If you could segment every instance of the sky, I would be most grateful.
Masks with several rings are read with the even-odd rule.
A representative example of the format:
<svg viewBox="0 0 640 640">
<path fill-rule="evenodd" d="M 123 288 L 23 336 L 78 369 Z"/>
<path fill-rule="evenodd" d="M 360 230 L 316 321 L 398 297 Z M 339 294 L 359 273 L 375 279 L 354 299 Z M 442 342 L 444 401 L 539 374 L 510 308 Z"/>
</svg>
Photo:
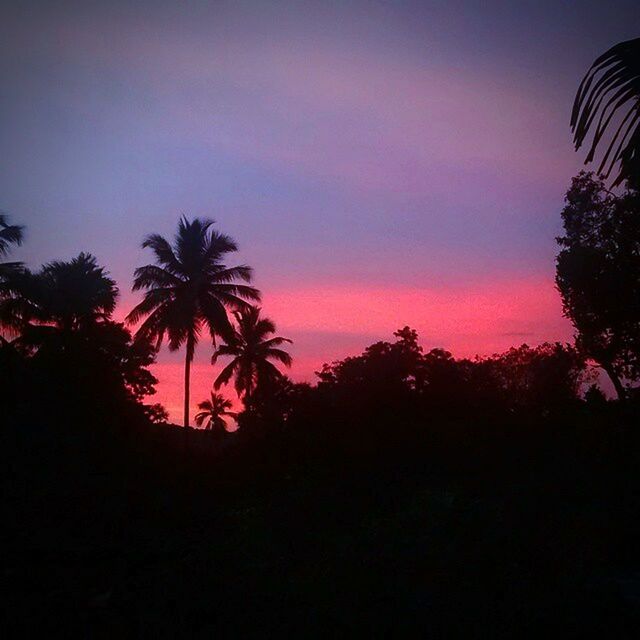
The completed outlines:
<svg viewBox="0 0 640 640">
<path fill-rule="evenodd" d="M 321 364 L 353 354 L 407 324 L 418 330 L 424 348 L 445 347 L 458 356 L 487 355 L 519 344 L 572 339 L 553 280 L 563 195 L 584 159 L 573 151 L 568 120 L 577 85 L 594 58 L 616 42 L 638 36 L 640 6 L 637 1 L 509 2 L 332 2 L 160 2 L 26 2 L 3 3 L 0 14 L 0 208 L 27 229 L 26 243 L 13 255 L 33 267 L 89 250 L 105 265 L 120 287 L 119 318 L 140 299 L 130 291 L 134 268 L 153 260 L 139 245 L 149 232 L 172 236 L 180 215 L 214 218 L 219 229 L 237 239 L 240 249 L 228 263 L 253 265 L 265 313 L 276 321 L 279 334 L 293 339 L 293 379 L 312 381 Z M 165 404 L 175 422 L 181 419 L 183 354 L 162 350 L 153 369 L 160 381 L 155 399 Z M 217 370 L 210 366 L 211 345 L 204 340 L 197 351 L 192 384 L 194 403 L 206 398 Z"/>
</svg>

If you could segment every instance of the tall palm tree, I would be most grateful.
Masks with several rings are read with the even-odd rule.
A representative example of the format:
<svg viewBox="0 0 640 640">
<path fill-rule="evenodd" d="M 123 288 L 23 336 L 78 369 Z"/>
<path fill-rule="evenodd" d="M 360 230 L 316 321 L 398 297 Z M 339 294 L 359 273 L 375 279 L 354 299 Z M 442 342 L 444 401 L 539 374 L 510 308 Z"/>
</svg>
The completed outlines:
<svg viewBox="0 0 640 640">
<path fill-rule="evenodd" d="M 213 221 L 197 219 L 190 221 L 183 217 L 179 222 L 176 237 L 173 245 L 160 235 L 150 234 L 142 244 L 143 248 L 152 248 L 157 263 L 136 268 L 133 291 L 146 290 L 143 300 L 127 315 L 127 321 L 134 324 L 146 317 L 138 329 L 136 336 L 153 340 L 158 350 L 167 334 L 169 350 L 175 351 L 186 344 L 184 383 L 184 426 L 189 427 L 190 367 L 201 331 L 206 327 L 215 345 L 216 336 L 229 337 L 234 333 L 226 310 L 241 310 L 249 307 L 248 301 L 260 300 L 259 290 L 237 281 L 251 282 L 252 269 L 245 265 L 228 267 L 222 262 L 226 254 L 237 251 L 237 245 L 231 238 L 212 229 Z"/>
<path fill-rule="evenodd" d="M 599 143 L 610 125 L 617 126 L 613 133 L 598 170 L 607 179 L 616 165 L 620 162 L 620 170 L 612 186 L 617 186 L 625 180 L 630 180 L 640 188 L 640 37 L 616 45 L 596 59 L 580 85 L 573 106 L 571 123 L 576 151 L 580 148 L 599 113 L 590 149 L 584 164 L 592 161 Z"/>
<path fill-rule="evenodd" d="M 4 326 L 21 332 L 21 341 L 34 346 L 54 341 L 64 348 L 71 335 L 89 331 L 100 323 L 110 319 L 116 305 L 118 290 L 115 283 L 97 263 L 96 258 L 89 254 L 82 253 L 77 257 L 67 262 L 57 261 L 44 265 L 37 273 L 25 269 L 16 271 L 6 277 L 5 286 L 9 296 L 0 304 L 0 319 Z"/>
<path fill-rule="evenodd" d="M 198 404 L 198 407 L 201 411 L 195 415 L 195 421 L 198 426 L 205 424 L 205 429 L 214 431 L 218 433 L 226 430 L 226 417 L 236 418 L 237 414 L 231 411 L 233 404 L 221 394 L 211 392 L 210 396 L 210 400 L 206 400 Z"/>
<path fill-rule="evenodd" d="M 213 365 L 220 356 L 232 356 L 233 360 L 227 364 L 214 382 L 214 388 L 218 389 L 235 375 L 235 388 L 239 397 L 243 397 L 246 408 L 250 408 L 252 395 L 257 387 L 282 375 L 275 365 L 270 361 L 275 360 L 290 368 L 292 361 L 291 356 L 278 346 L 293 341 L 279 336 L 269 337 L 276 329 L 273 321 L 260 315 L 260 308 L 252 307 L 246 310 L 233 312 L 237 322 L 237 328 L 229 341 L 216 349 L 212 358 Z"/>
<path fill-rule="evenodd" d="M 19 245 L 23 242 L 24 229 L 21 225 L 9 225 L 7 216 L 0 212 L 0 257 L 5 257 L 9 252 L 11 245 Z M 0 264 L 0 281 L 4 280 L 7 276 L 16 270 L 22 268 L 22 263 L 18 262 L 6 262 Z"/>
</svg>

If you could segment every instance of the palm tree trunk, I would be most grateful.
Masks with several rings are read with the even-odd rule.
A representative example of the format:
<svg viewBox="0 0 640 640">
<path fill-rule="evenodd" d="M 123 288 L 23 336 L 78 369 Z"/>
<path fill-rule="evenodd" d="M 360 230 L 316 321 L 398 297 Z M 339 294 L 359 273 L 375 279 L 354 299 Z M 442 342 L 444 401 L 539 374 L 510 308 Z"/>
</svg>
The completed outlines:
<svg viewBox="0 0 640 640">
<path fill-rule="evenodd" d="M 184 397 L 184 425 L 185 429 L 189 427 L 189 410 L 190 388 L 190 372 L 191 362 L 193 358 L 194 344 L 194 337 L 190 333 L 187 339 L 185 363 L 184 386 L 185 390 Z"/>
<path fill-rule="evenodd" d="M 244 402 L 246 410 L 249 412 L 251 411 L 253 389 L 252 388 L 252 378 L 251 373 L 247 379 L 245 386 L 245 395 Z"/>
</svg>

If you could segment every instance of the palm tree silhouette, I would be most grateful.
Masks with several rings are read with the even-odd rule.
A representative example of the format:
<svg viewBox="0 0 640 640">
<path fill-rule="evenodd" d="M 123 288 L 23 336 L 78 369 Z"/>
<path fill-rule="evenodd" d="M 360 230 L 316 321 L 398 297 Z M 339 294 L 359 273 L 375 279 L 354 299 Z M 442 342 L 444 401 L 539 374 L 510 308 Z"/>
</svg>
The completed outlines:
<svg viewBox="0 0 640 640">
<path fill-rule="evenodd" d="M 20 245 L 23 239 L 24 229 L 22 226 L 14 225 L 10 225 L 5 214 L 0 213 L 0 257 L 6 256 L 9 252 L 11 245 Z M 22 268 L 22 263 L 18 262 L 6 262 L 0 264 L 0 282 L 12 273 Z"/>
<path fill-rule="evenodd" d="M 198 426 L 205 424 L 205 430 L 210 430 L 218 433 L 226 431 L 226 417 L 236 418 L 237 414 L 231 411 L 232 406 L 232 402 L 221 394 L 211 392 L 210 399 L 199 403 L 198 407 L 201 411 L 195 415 L 195 421 Z"/>
<path fill-rule="evenodd" d="M 169 350 L 175 351 L 186 343 L 184 383 L 184 426 L 189 427 L 190 367 L 202 328 L 206 326 L 215 345 L 217 335 L 227 339 L 234 334 L 226 309 L 241 310 L 249 307 L 247 300 L 257 301 L 261 298 L 258 290 L 245 284 L 238 284 L 238 280 L 250 283 L 252 271 L 247 265 L 228 267 L 222 262 L 225 254 L 237 251 L 237 245 L 231 238 L 212 229 L 213 221 L 195 218 L 191 223 L 184 217 L 179 221 L 177 234 L 173 246 L 162 236 L 155 234 L 149 235 L 142 244 L 142 248 L 150 247 L 155 254 L 157 264 L 136 268 L 133 290 L 147 289 L 144 298 L 127 316 L 127 322 L 134 324 L 147 316 L 136 332 L 137 337 L 153 340 L 158 350 L 167 334 Z"/>
<path fill-rule="evenodd" d="M 291 340 L 279 336 L 268 338 L 276 330 L 274 322 L 268 318 L 260 316 L 261 308 L 252 307 L 246 310 L 233 312 L 237 322 L 237 329 L 229 341 L 216 349 L 212 357 L 213 365 L 220 356 L 232 356 L 233 360 L 223 369 L 214 382 L 214 389 L 218 389 L 235 375 L 235 388 L 239 397 L 243 397 L 246 408 L 250 409 L 252 394 L 258 386 L 283 375 L 270 360 L 278 361 L 287 367 L 291 366 L 292 360 L 289 354 L 278 347 L 286 342 L 291 344 Z"/>
<path fill-rule="evenodd" d="M 21 332 L 20 341 L 31 346 L 55 343 L 63 349 L 69 345 L 69 341 L 74 334 L 86 334 L 102 322 L 108 320 L 115 309 L 118 291 L 115 283 L 97 263 L 96 258 L 90 254 L 83 253 L 68 262 L 57 261 L 44 265 L 40 271 L 34 273 L 28 270 L 15 271 L 5 279 L 9 297 L 2 302 L 0 315 L 3 325 Z"/>
<path fill-rule="evenodd" d="M 613 119 L 618 115 L 616 128 L 598 169 L 599 174 L 605 171 L 604 177 L 608 178 L 616 164 L 620 162 L 620 170 L 612 186 L 617 186 L 625 180 L 632 180 L 636 186 L 640 186 L 640 37 L 616 45 L 596 59 L 580 85 L 575 98 L 571 119 L 571 127 L 574 134 L 574 142 L 576 150 L 581 147 L 598 114 L 599 115 L 590 149 L 585 160 L 585 165 L 593 160 L 597 147 Z"/>
</svg>

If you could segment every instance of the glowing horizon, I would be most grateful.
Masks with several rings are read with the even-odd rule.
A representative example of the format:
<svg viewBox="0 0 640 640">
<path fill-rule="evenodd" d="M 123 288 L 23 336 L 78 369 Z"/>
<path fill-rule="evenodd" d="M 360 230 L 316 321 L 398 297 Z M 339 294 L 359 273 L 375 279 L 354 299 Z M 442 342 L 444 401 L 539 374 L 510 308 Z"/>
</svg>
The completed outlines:
<svg viewBox="0 0 640 640">
<path fill-rule="evenodd" d="M 291 370 L 282 369 L 296 382 L 316 382 L 315 372 L 325 363 L 359 354 L 369 345 L 380 340 L 394 341 L 393 332 L 407 324 L 418 331 L 421 345 L 425 351 L 438 347 L 447 349 L 456 357 L 488 356 L 525 343 L 535 346 L 544 342 L 570 342 L 573 328 L 563 317 L 560 300 L 551 279 L 520 279 L 495 283 L 491 288 L 475 286 L 436 289 L 330 287 L 319 285 L 306 289 L 294 288 L 264 293 L 263 313 L 275 320 L 278 334 L 295 340 L 287 348 L 295 359 Z M 159 381 L 157 394 L 148 400 L 164 404 L 174 422 L 181 422 L 183 406 L 184 350 L 172 353 L 164 346 L 158 363 L 151 368 Z M 214 379 L 223 364 L 211 366 L 212 344 L 207 334 L 203 334 L 192 366 L 191 383 L 191 412 L 193 417 L 198 402 L 207 399 Z M 221 392 L 238 402 L 231 384 Z"/>
</svg>

